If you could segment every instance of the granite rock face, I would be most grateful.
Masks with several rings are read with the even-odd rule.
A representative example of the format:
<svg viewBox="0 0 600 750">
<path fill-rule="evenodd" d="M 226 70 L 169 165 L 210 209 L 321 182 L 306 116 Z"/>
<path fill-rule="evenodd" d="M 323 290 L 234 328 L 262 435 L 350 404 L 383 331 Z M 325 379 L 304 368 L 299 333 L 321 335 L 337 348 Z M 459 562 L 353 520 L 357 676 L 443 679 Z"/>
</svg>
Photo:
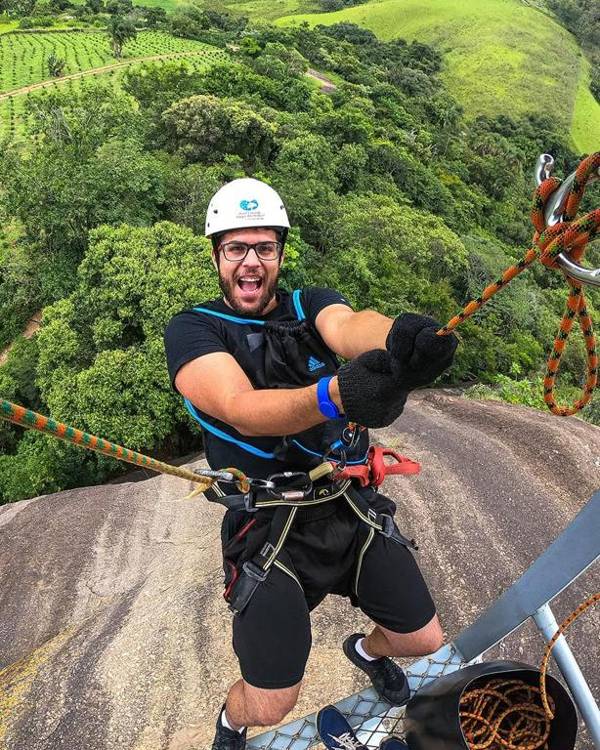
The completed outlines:
<svg viewBox="0 0 600 750">
<path fill-rule="evenodd" d="M 0 750 L 204 750 L 210 747 L 215 717 L 231 683 L 239 677 L 231 643 L 230 615 L 223 601 L 219 533 L 223 509 L 200 498 L 183 500 L 192 485 L 175 477 L 156 476 L 144 481 L 77 489 L 0 507 Z M 600 484 L 600 429 L 582 422 L 496 402 L 477 402 L 434 392 L 415 396 L 396 424 L 372 436 L 424 464 L 420 476 L 390 479 L 385 489 L 398 505 L 397 520 L 401 529 L 421 543 L 418 559 L 434 594 L 449 639 L 485 609 L 525 568 L 566 525 Z M 366 686 L 365 679 L 341 655 L 340 644 L 346 634 L 368 626 L 366 618 L 340 597 L 330 596 L 313 614 L 313 647 L 301 700 L 291 719 Z M 600 630 L 598 614 L 592 611 L 575 625 L 569 639 L 597 697 L 600 693 L 600 672 L 597 665 Z M 498 649 L 499 654 L 538 663 L 544 646 L 534 630 L 526 627 Z M 591 569 L 556 601 L 556 615 L 560 620 L 584 598 L 600 588 L 599 570 Z M 579 747 L 590 747 L 583 736 Z"/>
</svg>

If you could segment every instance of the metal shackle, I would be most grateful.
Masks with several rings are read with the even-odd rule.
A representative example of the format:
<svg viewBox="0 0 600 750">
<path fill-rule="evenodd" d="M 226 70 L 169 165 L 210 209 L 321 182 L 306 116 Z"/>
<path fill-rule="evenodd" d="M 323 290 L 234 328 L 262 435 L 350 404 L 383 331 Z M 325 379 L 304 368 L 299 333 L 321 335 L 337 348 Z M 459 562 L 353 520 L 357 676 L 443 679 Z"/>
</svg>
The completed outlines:
<svg viewBox="0 0 600 750">
<path fill-rule="evenodd" d="M 565 179 L 557 190 L 553 193 L 548 201 L 545 211 L 545 223 L 547 227 L 552 227 L 561 221 L 566 207 L 567 200 L 575 179 L 575 171 Z M 570 277 L 580 282 L 594 286 L 600 286 L 600 268 L 590 269 L 582 266 L 572 260 L 568 253 L 561 253 L 556 256 L 556 261 L 560 268 Z M 541 154 L 538 159 L 535 171 L 536 186 L 539 186 L 543 181 L 551 176 L 555 163 L 554 158 L 549 154 Z M 593 181 L 599 178 L 600 174 L 596 174 L 589 181 Z"/>
</svg>

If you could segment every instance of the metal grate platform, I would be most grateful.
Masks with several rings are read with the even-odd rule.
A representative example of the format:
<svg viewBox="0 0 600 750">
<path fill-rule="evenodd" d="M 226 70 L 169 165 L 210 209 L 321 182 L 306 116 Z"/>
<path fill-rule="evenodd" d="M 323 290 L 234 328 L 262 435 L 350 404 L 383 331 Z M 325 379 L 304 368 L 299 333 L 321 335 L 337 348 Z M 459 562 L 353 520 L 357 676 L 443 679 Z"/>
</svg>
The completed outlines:
<svg viewBox="0 0 600 750">
<path fill-rule="evenodd" d="M 386 702 L 381 700 L 372 688 L 355 694 L 337 703 L 337 707 L 347 718 L 360 740 L 369 748 L 377 748 L 383 738 L 392 735 L 403 736 L 403 708 L 392 707 Z M 277 729 L 250 739 L 246 742 L 249 750 L 302 750 L 319 745 L 315 727 L 316 713 Z M 431 681 L 445 674 L 455 671 L 465 665 L 464 660 L 451 643 L 443 647 L 434 654 L 414 662 L 406 671 L 412 694 Z"/>
</svg>

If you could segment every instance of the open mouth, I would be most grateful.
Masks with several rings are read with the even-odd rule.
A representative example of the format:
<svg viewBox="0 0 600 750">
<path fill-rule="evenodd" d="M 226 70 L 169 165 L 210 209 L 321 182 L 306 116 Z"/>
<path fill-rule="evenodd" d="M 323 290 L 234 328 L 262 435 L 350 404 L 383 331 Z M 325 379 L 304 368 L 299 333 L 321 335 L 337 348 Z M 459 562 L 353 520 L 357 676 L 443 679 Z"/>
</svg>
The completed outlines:
<svg viewBox="0 0 600 750">
<path fill-rule="evenodd" d="M 261 289 L 263 282 L 262 278 L 255 276 L 243 276 L 238 279 L 237 282 L 238 287 L 246 294 L 252 294 L 257 292 Z"/>
</svg>

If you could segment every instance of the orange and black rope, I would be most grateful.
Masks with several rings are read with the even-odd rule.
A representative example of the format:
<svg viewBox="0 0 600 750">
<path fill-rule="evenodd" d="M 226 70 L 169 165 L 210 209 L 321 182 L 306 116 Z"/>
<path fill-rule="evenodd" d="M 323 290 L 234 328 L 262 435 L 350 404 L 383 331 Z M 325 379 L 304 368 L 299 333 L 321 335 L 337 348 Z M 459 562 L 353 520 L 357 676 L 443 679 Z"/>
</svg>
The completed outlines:
<svg viewBox="0 0 600 750">
<path fill-rule="evenodd" d="M 600 602 L 600 591 L 587 599 L 572 612 L 560 625 L 558 629 L 547 645 L 543 658 L 540 670 L 540 691 L 543 705 L 547 715 L 552 719 L 553 717 L 553 711 L 549 706 L 546 689 L 546 674 L 550 655 L 552 650 L 558 639 L 565 631 L 584 611 Z"/>
<path fill-rule="evenodd" d="M 539 689 L 521 680 L 500 678 L 488 680 L 484 686 L 465 691 L 460 700 L 460 717 L 462 730 L 470 750 L 499 750 L 504 747 L 510 750 L 540 750 L 547 747 L 547 743 L 551 730 L 551 720 L 539 704 Z"/>
<path fill-rule="evenodd" d="M 469 750 L 548 750 L 548 742 L 552 728 L 555 705 L 546 688 L 546 676 L 550 654 L 559 637 L 583 612 L 600 601 L 600 592 L 588 598 L 562 622 L 555 634 L 547 644 L 540 668 L 540 683 L 539 688 L 515 678 L 491 678 L 483 684 L 479 680 L 474 687 L 463 692 L 459 704 L 459 712 L 461 727 Z"/>
<path fill-rule="evenodd" d="M 507 268 L 499 279 L 485 288 L 478 298 L 469 302 L 463 310 L 438 331 L 438 335 L 446 335 L 481 308 L 486 302 L 538 259 L 548 268 L 559 269 L 555 259 L 561 253 L 567 253 L 573 261 L 579 263 L 584 256 L 587 246 L 596 236 L 600 229 L 600 209 L 596 209 L 575 221 L 575 217 L 589 181 L 598 174 L 600 163 L 600 151 L 583 160 L 577 168 L 573 185 L 567 199 L 563 221 L 550 228 L 546 228 L 544 212 L 547 202 L 561 183 L 556 177 L 545 180 L 535 191 L 531 216 L 535 229 L 533 245 L 519 262 Z M 567 277 L 570 288 L 565 311 L 549 357 L 544 382 L 544 401 L 553 413 L 560 416 L 568 416 L 577 412 L 588 403 L 597 384 L 598 359 L 592 321 L 588 313 L 582 286 L 579 282 Z M 556 401 L 554 391 L 561 358 L 576 317 L 585 340 L 587 355 L 587 373 L 582 395 L 571 407 L 560 406 Z"/>
</svg>

